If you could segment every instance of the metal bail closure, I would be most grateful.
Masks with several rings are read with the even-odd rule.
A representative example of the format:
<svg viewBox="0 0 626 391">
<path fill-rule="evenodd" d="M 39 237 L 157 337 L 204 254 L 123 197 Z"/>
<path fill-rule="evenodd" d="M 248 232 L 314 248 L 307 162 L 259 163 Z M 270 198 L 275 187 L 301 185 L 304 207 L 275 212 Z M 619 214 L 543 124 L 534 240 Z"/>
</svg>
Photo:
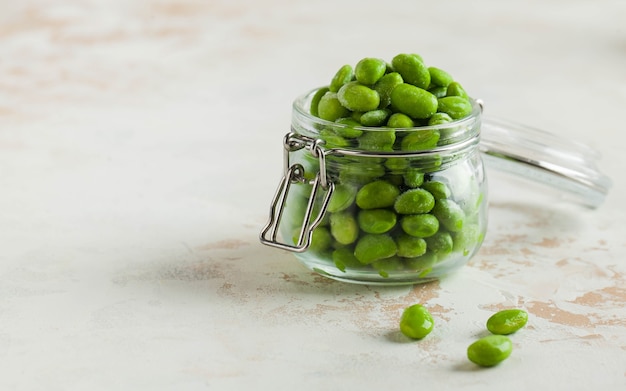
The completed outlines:
<svg viewBox="0 0 626 391">
<path fill-rule="evenodd" d="M 307 137 L 291 132 L 284 137 L 284 174 L 277 189 L 270 206 L 270 219 L 261 232 L 260 237 L 261 243 L 278 248 L 295 252 L 305 252 L 310 244 L 313 232 L 323 219 L 331 197 L 335 187 L 333 182 L 328 179 L 326 169 L 325 153 L 322 147 L 323 141 Z M 291 184 L 306 183 L 313 185 L 308 201 L 301 229 L 295 245 L 281 242 L 277 239 L 279 229 Z M 304 177 L 305 171 L 303 166 L 299 164 L 290 164 L 289 154 L 303 148 L 307 148 L 313 157 L 318 159 L 320 169 L 313 180 L 308 180 Z M 317 215 L 313 216 L 315 209 L 315 202 L 321 189 L 325 193 Z"/>
</svg>

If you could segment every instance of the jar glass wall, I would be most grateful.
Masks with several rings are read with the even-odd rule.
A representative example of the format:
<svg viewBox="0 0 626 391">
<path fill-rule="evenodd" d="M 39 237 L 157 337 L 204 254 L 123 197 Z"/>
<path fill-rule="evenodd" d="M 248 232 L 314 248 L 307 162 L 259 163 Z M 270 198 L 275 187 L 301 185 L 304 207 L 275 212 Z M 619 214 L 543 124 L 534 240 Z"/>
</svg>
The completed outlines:
<svg viewBox="0 0 626 391">
<path fill-rule="evenodd" d="M 324 121 L 308 113 L 312 92 L 297 99 L 293 104 L 292 131 L 286 138 L 292 142 L 286 156 L 285 170 L 289 188 L 284 191 L 274 224 L 284 244 L 296 247 L 310 238 L 310 242 L 296 251 L 296 257 L 311 270 L 335 279 L 366 284 L 410 284 L 431 281 L 451 272 L 465 264 L 478 250 L 486 233 L 487 210 L 487 186 L 482 161 L 477 147 L 480 135 L 481 108 L 475 101 L 471 116 L 441 125 L 399 129 L 354 126 L 349 121 L 342 123 Z"/>
</svg>

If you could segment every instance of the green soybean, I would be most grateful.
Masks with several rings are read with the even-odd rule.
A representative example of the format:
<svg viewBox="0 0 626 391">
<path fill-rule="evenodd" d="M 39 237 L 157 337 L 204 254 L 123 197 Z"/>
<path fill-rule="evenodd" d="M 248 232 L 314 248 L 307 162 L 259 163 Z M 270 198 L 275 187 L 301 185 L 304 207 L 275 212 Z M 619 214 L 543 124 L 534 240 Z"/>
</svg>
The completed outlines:
<svg viewBox="0 0 626 391">
<path fill-rule="evenodd" d="M 389 118 L 387 122 L 387 127 L 392 128 L 411 128 L 415 125 L 413 120 L 408 116 L 404 114 L 400 113 L 393 113 Z"/>
<path fill-rule="evenodd" d="M 453 237 L 454 245 L 453 251 L 461 252 L 465 256 L 469 255 L 482 241 L 482 235 L 478 224 L 465 224 L 464 228 L 461 231 L 453 233 Z"/>
<path fill-rule="evenodd" d="M 337 93 L 337 97 L 343 107 L 349 110 L 354 111 L 367 112 L 378 108 L 380 101 L 380 97 L 376 91 L 364 85 L 355 82 L 351 82 L 342 86 Z"/>
<path fill-rule="evenodd" d="M 357 192 L 356 203 L 361 209 L 369 209 L 386 208 L 394 205 L 396 198 L 400 192 L 396 186 L 384 180 L 376 180 L 365 185 Z"/>
<path fill-rule="evenodd" d="M 465 214 L 462 208 L 457 203 L 450 199 L 440 199 L 435 202 L 433 209 L 432 207 L 432 212 L 444 227 L 453 232 L 460 232 L 463 228 L 465 218 Z"/>
<path fill-rule="evenodd" d="M 412 53 L 408 55 L 415 57 L 418 61 L 419 61 L 423 63 L 424 61 L 422 56 L 416 53 Z"/>
<path fill-rule="evenodd" d="M 426 238 L 435 235 L 439 229 L 439 222 L 436 217 L 431 214 L 420 214 L 418 215 L 407 215 L 402 218 L 400 224 L 404 232 L 412 236 L 422 238 Z"/>
<path fill-rule="evenodd" d="M 374 130 L 370 131 L 364 131 L 362 135 L 358 139 L 359 147 L 364 150 L 371 151 L 392 151 L 394 144 L 396 140 L 396 135 L 394 130 Z"/>
<path fill-rule="evenodd" d="M 376 58 L 364 58 L 358 62 L 355 68 L 355 74 L 356 80 L 363 84 L 368 85 L 372 85 L 378 81 L 385 73 L 387 68 L 387 64 L 384 60 Z"/>
<path fill-rule="evenodd" d="M 331 246 L 333 239 L 329 230 L 325 227 L 317 227 L 312 233 L 310 245 L 309 249 L 314 252 L 321 252 L 327 250 Z M 295 243 L 297 239 L 293 241 Z"/>
<path fill-rule="evenodd" d="M 396 214 L 392 211 L 387 209 L 368 209 L 359 211 L 357 219 L 360 229 L 367 233 L 379 234 L 387 232 L 393 228 L 396 224 L 397 218 Z"/>
<path fill-rule="evenodd" d="M 418 169 L 409 167 L 405 171 L 403 176 L 404 184 L 408 187 L 412 188 L 416 188 L 422 185 L 424 181 L 424 173 Z"/>
<path fill-rule="evenodd" d="M 437 86 L 447 87 L 453 80 L 452 76 L 444 70 L 434 67 L 429 67 L 428 70 L 429 71 L 431 84 Z"/>
<path fill-rule="evenodd" d="M 465 117 L 472 112 L 472 106 L 469 100 L 465 98 L 458 96 L 448 96 L 438 100 L 438 106 L 437 110 L 444 113 L 448 114 L 452 119 L 460 119 Z"/>
<path fill-rule="evenodd" d="M 333 213 L 342 211 L 348 208 L 354 203 L 356 196 L 357 191 L 356 187 L 350 184 L 337 184 L 327 207 L 327 211 Z"/>
<path fill-rule="evenodd" d="M 425 273 L 431 270 L 434 265 L 438 262 L 438 258 L 436 254 L 427 251 L 424 255 L 418 257 L 410 258 L 405 258 L 404 262 L 407 268 L 414 271 L 419 271 Z"/>
<path fill-rule="evenodd" d="M 406 336 L 413 339 L 421 339 L 427 336 L 434 328 L 434 319 L 428 310 L 423 306 L 419 304 L 414 304 L 404 309 L 399 324 L 401 332 Z"/>
<path fill-rule="evenodd" d="M 326 92 L 322 97 L 319 102 L 318 107 L 318 112 L 319 118 L 329 121 L 334 121 L 341 117 L 345 117 L 349 115 L 349 110 L 342 105 L 338 98 L 337 94 L 332 92 Z"/>
<path fill-rule="evenodd" d="M 526 311 L 519 309 L 505 309 L 507 310 L 502 310 L 494 314 L 487 320 L 486 325 L 487 328 L 491 333 L 499 335 L 508 335 L 513 333 L 525 326 L 528 320 L 528 314 Z"/>
<path fill-rule="evenodd" d="M 457 82 L 451 82 L 448 86 L 446 94 L 448 96 L 459 96 L 464 98 L 469 99 L 469 97 L 467 93 L 463 87 Z"/>
<path fill-rule="evenodd" d="M 330 232 L 336 241 L 341 244 L 351 244 L 358 238 L 359 232 L 358 224 L 351 212 L 340 212 L 338 213 L 334 213 L 330 215 Z"/>
<path fill-rule="evenodd" d="M 439 125 L 451 122 L 454 120 L 446 113 L 440 112 L 434 114 L 430 117 L 428 121 L 428 125 L 431 126 Z"/>
<path fill-rule="evenodd" d="M 403 83 L 395 87 L 391 93 L 391 105 L 393 109 L 414 118 L 423 119 L 428 118 L 438 111 L 438 99 L 431 93 L 423 89 L 407 83 Z"/>
<path fill-rule="evenodd" d="M 340 68 L 332 79 L 328 89 L 333 92 L 337 92 L 342 86 L 350 82 L 354 78 L 354 74 L 352 66 L 348 65 L 345 65 Z"/>
<path fill-rule="evenodd" d="M 470 345 L 467 349 L 467 356 L 470 361 L 480 366 L 487 367 L 491 367 L 500 363 L 509 357 L 513 349 L 512 341 L 508 337 L 500 335 L 491 335 L 481 338 Z"/>
<path fill-rule="evenodd" d="M 335 265 L 338 269 L 344 272 L 346 271 L 346 268 L 351 268 L 363 266 L 354 255 L 354 252 L 352 248 L 348 247 L 341 247 L 336 249 L 332 253 L 332 258 Z"/>
<path fill-rule="evenodd" d="M 395 256 L 390 257 L 371 262 L 371 265 L 374 269 L 378 271 L 379 275 L 385 278 L 389 278 L 389 272 L 401 270 L 404 268 L 404 263 L 399 257 Z"/>
<path fill-rule="evenodd" d="M 319 117 L 319 113 L 318 108 L 320 101 L 324 95 L 328 92 L 329 92 L 329 88 L 325 87 L 318 89 L 314 94 L 311 100 L 310 106 L 310 110 L 311 114 L 317 117 Z"/>
<path fill-rule="evenodd" d="M 385 162 L 385 166 L 390 172 L 390 174 L 400 174 L 405 172 L 409 167 L 409 163 L 408 159 L 401 157 L 394 157 L 390 158 L 387 158 Z M 404 181 L 399 181 L 401 182 L 396 184 L 399 185 Z"/>
<path fill-rule="evenodd" d="M 385 168 L 383 165 L 371 160 L 364 159 L 363 161 L 358 160 L 358 161 L 344 163 L 340 166 L 339 179 L 342 182 L 348 182 L 361 184 L 365 184 L 377 179 L 385 175 Z"/>
<path fill-rule="evenodd" d="M 325 128 L 320 131 L 320 138 L 325 141 L 325 148 L 339 148 L 348 146 L 350 143 L 344 138 L 336 133 L 333 129 Z"/>
<path fill-rule="evenodd" d="M 424 129 L 420 130 L 413 131 L 403 137 L 401 143 L 401 149 L 404 151 L 417 151 L 431 149 L 437 146 L 440 138 L 440 132 L 436 129 Z"/>
<path fill-rule="evenodd" d="M 387 234 L 366 234 L 357 241 L 354 252 L 355 257 L 363 264 L 371 264 L 372 262 L 387 258 L 395 255 L 397 251 L 397 248 L 394 240 Z"/>
<path fill-rule="evenodd" d="M 445 183 L 438 181 L 430 181 L 423 183 L 422 188 L 429 191 L 433 195 L 436 200 L 449 198 L 451 196 L 451 192 L 449 188 Z"/>
<path fill-rule="evenodd" d="M 373 87 L 374 90 L 378 92 L 380 99 L 379 108 L 385 108 L 389 106 L 391 102 L 391 93 L 396 86 L 401 84 L 404 82 L 400 74 L 396 72 L 392 72 L 385 75 L 379 79 Z"/>
<path fill-rule="evenodd" d="M 432 210 L 435 204 L 435 200 L 432 194 L 426 190 L 420 188 L 408 190 L 398 196 L 394 204 L 395 211 L 400 214 L 420 214 L 427 213 Z"/>
<path fill-rule="evenodd" d="M 420 57 L 412 54 L 397 54 L 392 60 L 392 65 L 395 71 L 399 73 L 405 82 L 420 88 L 425 89 L 430 85 L 431 79 L 428 69 L 424 64 Z"/>
<path fill-rule="evenodd" d="M 351 118 L 347 118 L 339 118 L 334 122 L 342 126 L 333 126 L 335 133 L 345 138 L 356 138 L 362 135 L 363 131 L 362 129 L 356 129 L 362 125 L 355 120 Z"/>
<path fill-rule="evenodd" d="M 360 118 L 360 121 L 363 126 L 375 127 L 383 125 L 387 120 L 391 113 L 388 109 L 378 109 L 363 113 Z"/>
<path fill-rule="evenodd" d="M 437 98 L 441 98 L 446 96 L 447 94 L 447 87 L 443 86 L 431 86 L 427 91 L 434 95 Z"/>
<path fill-rule="evenodd" d="M 452 236 L 447 232 L 438 231 L 438 232 L 431 236 L 426 238 L 425 239 L 427 243 L 427 249 L 431 252 L 438 254 L 447 254 L 452 252 L 454 244 L 453 241 Z"/>
<path fill-rule="evenodd" d="M 425 254 L 427 249 L 427 245 L 426 241 L 422 238 L 412 236 L 404 234 L 397 237 L 396 241 L 397 249 L 397 255 L 401 257 L 409 258 L 413 258 L 421 256 Z"/>
</svg>

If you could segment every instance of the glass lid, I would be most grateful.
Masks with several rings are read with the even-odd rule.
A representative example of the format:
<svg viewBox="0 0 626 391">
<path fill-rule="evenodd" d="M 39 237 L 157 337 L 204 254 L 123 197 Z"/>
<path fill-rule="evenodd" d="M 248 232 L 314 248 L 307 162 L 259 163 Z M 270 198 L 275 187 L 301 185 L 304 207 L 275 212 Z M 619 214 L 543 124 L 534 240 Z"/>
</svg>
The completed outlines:
<svg viewBox="0 0 626 391">
<path fill-rule="evenodd" d="M 485 164 L 489 167 L 518 175 L 528 179 L 555 187 L 583 205 L 593 208 L 601 206 L 611 186 L 611 180 L 598 169 L 596 164 L 600 157 L 598 152 L 583 144 L 558 137 L 551 133 L 502 119 L 483 116 L 482 120 L 480 148 Z"/>
</svg>

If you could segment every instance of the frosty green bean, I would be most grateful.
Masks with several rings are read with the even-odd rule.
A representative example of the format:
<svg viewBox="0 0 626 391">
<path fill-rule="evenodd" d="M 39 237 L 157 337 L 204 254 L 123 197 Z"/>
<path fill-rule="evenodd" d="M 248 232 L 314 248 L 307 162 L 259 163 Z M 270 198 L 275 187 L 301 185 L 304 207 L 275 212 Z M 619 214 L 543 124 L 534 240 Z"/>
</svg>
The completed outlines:
<svg viewBox="0 0 626 391">
<path fill-rule="evenodd" d="M 426 253 L 427 245 L 426 241 L 423 239 L 405 234 L 397 237 L 396 241 L 397 249 L 397 255 L 401 257 L 410 258 L 418 257 Z"/>
<path fill-rule="evenodd" d="M 421 339 L 427 336 L 434 328 L 434 319 L 428 310 L 423 306 L 419 304 L 415 304 L 408 307 L 403 311 L 399 324 L 401 332 L 406 336 L 413 339 Z"/>
<path fill-rule="evenodd" d="M 354 75 L 352 66 L 348 65 L 345 65 L 340 68 L 332 79 L 328 89 L 332 92 L 337 92 L 344 85 L 351 81 Z"/>
<path fill-rule="evenodd" d="M 437 110 L 444 113 L 448 114 L 452 119 L 459 119 L 464 117 L 470 114 L 472 110 L 472 106 L 468 99 L 460 96 L 448 96 L 438 99 L 438 105 Z"/>
<path fill-rule="evenodd" d="M 409 54 L 399 54 L 392 59 L 392 66 L 402 77 L 405 82 L 425 90 L 430 85 L 431 77 L 427 67 L 426 67 L 421 59 L 417 56 Z"/>
<path fill-rule="evenodd" d="M 401 214 L 420 214 L 429 212 L 434 207 L 435 203 L 433 195 L 426 190 L 418 188 L 419 189 L 412 189 L 405 192 L 396 198 L 394 205 L 394 209 Z"/>
<path fill-rule="evenodd" d="M 371 182 L 362 187 L 357 193 L 356 198 L 356 202 L 359 207 L 363 209 L 367 209 L 384 208 L 392 206 L 395 202 L 396 198 L 400 193 L 397 187 L 386 181 L 381 180 L 377 181 Z"/>
<path fill-rule="evenodd" d="M 329 91 L 324 94 L 320 99 L 318 106 L 318 114 L 320 118 L 329 121 L 334 121 L 341 117 L 345 117 L 349 114 L 349 110 L 342 105 L 338 98 L 337 94 Z"/>
<path fill-rule="evenodd" d="M 421 214 L 417 215 L 407 215 L 401 219 L 401 226 L 404 232 L 412 236 L 423 238 L 432 236 L 439 231 L 439 222 L 436 217 L 431 214 Z"/>
<path fill-rule="evenodd" d="M 338 212 L 343 210 L 347 208 L 353 204 L 355 200 L 357 191 L 355 187 L 349 184 L 340 184 L 335 186 L 335 190 L 333 194 L 327 207 L 327 212 Z"/>
<path fill-rule="evenodd" d="M 391 102 L 391 93 L 396 86 L 404 82 L 400 74 L 396 72 L 392 72 L 381 77 L 372 88 L 378 92 L 380 99 L 379 108 L 385 108 L 389 106 Z M 391 127 L 393 126 L 387 125 Z"/>
<path fill-rule="evenodd" d="M 487 320 L 486 325 L 487 329 L 493 334 L 504 335 L 512 334 L 525 326 L 528 320 L 528 315 L 526 311 L 519 309 L 505 309 L 507 310 L 502 310 L 494 314 Z"/>
<path fill-rule="evenodd" d="M 386 209 L 369 209 L 365 210 L 361 210 L 358 214 L 358 223 L 361 230 L 367 233 L 372 233 L 377 234 L 384 233 L 392 229 L 396 224 L 397 216 L 393 211 Z"/>
<path fill-rule="evenodd" d="M 393 239 L 387 234 L 366 234 L 360 238 L 356 244 L 354 252 L 355 257 L 363 264 L 369 264 L 375 261 L 391 257 L 396 254 L 397 248 Z"/>
<path fill-rule="evenodd" d="M 337 93 L 337 98 L 343 107 L 348 110 L 364 112 L 376 109 L 378 108 L 380 101 L 380 97 L 376 91 L 364 85 L 355 82 L 351 82 L 342 86 Z"/>
<path fill-rule="evenodd" d="M 384 60 L 376 58 L 364 58 L 358 62 L 355 68 L 355 76 L 358 81 L 363 84 L 368 85 L 372 85 L 378 81 L 385 73 L 387 66 L 386 62 Z"/>
<path fill-rule="evenodd" d="M 350 244 L 356 241 L 358 237 L 359 231 L 358 225 L 356 220 L 352 214 L 348 212 L 341 212 L 337 213 L 330 214 L 330 231 L 335 240 L 342 244 Z"/>
<path fill-rule="evenodd" d="M 437 217 L 441 224 L 445 226 L 449 230 L 453 232 L 457 232 L 462 230 L 465 219 L 465 213 L 459 205 L 452 200 L 448 199 L 441 199 L 437 201 L 432 209 L 433 214 Z"/>
<path fill-rule="evenodd" d="M 434 95 L 427 91 L 407 83 L 403 83 L 395 87 L 391 94 L 391 105 L 393 109 L 407 115 L 412 118 L 423 119 L 428 118 L 437 112 L 438 104 L 438 100 Z"/>
<path fill-rule="evenodd" d="M 488 367 L 495 366 L 509 357 L 513 349 L 512 341 L 508 337 L 499 335 L 490 335 L 480 339 L 471 344 L 467 349 L 467 356 L 470 361 L 480 366 Z"/>
</svg>

